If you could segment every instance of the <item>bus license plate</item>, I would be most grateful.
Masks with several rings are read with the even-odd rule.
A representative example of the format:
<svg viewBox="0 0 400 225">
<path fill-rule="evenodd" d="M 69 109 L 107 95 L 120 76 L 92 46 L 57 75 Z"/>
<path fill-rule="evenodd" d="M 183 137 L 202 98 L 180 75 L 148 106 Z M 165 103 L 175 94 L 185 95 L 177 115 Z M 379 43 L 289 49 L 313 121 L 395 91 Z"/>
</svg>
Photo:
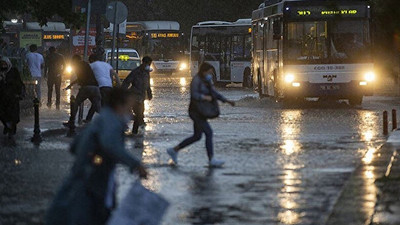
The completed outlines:
<svg viewBox="0 0 400 225">
<path fill-rule="evenodd" d="M 338 85 L 323 85 L 321 86 L 320 86 L 322 90 L 330 91 L 331 90 L 339 90 L 340 88 L 340 86 Z"/>
</svg>

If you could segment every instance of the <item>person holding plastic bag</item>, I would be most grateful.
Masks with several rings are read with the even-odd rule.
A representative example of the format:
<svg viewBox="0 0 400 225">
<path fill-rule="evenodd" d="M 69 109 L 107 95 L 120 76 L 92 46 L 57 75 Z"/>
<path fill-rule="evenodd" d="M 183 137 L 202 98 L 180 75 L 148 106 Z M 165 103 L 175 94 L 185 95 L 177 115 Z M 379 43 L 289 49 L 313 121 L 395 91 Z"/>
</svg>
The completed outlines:
<svg viewBox="0 0 400 225">
<path fill-rule="evenodd" d="M 76 138 L 71 147 L 71 151 L 75 156 L 75 161 L 70 174 L 57 194 L 47 213 L 46 222 L 47 225 L 101 225 L 106 224 L 112 210 L 115 206 L 115 195 L 116 185 L 114 176 L 117 163 L 123 164 L 129 167 L 131 171 L 137 171 L 142 178 L 147 178 L 147 172 L 139 161 L 128 153 L 125 149 L 124 134 L 129 118 L 133 100 L 128 91 L 117 88 L 110 92 L 110 101 L 109 108 L 104 108 L 98 117 L 83 131 Z"/>
<path fill-rule="evenodd" d="M 200 140 L 204 132 L 206 139 L 206 147 L 210 167 L 218 167 L 223 166 L 224 162 L 225 161 L 214 159 L 213 142 L 213 132 L 211 127 L 207 120 L 215 118 L 219 116 L 219 109 L 217 100 L 231 104 L 233 107 L 236 103 L 227 99 L 218 92 L 215 89 L 213 82 L 213 76 L 214 70 L 213 66 L 207 63 L 203 63 L 200 67 L 198 74 L 193 79 L 191 83 L 191 97 L 189 109 L 189 117 L 193 120 L 194 128 L 194 135 L 186 139 L 178 145 L 176 147 L 168 149 L 167 152 L 175 164 L 178 164 L 177 158 L 178 152 L 182 149 Z"/>
</svg>

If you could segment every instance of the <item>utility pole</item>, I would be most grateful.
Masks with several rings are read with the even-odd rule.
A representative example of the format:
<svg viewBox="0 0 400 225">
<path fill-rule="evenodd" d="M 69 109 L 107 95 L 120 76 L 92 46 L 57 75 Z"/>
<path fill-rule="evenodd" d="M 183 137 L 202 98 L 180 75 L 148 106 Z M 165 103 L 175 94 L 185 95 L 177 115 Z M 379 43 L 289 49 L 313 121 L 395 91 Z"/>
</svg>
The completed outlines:
<svg viewBox="0 0 400 225">
<path fill-rule="evenodd" d="M 86 13 L 87 11 L 87 20 L 85 36 L 84 54 L 84 60 L 88 61 L 88 50 L 89 42 L 90 24 L 91 14 L 92 0 L 89 0 L 88 3 Z"/>
</svg>

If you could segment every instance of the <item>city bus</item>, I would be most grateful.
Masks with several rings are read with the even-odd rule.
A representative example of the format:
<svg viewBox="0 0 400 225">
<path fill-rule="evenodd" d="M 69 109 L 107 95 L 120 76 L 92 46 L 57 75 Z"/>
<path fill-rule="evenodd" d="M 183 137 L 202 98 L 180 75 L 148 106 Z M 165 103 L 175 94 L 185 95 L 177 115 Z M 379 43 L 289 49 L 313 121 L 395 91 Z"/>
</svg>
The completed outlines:
<svg viewBox="0 0 400 225">
<path fill-rule="evenodd" d="M 180 30 L 180 23 L 173 21 L 141 21 L 137 22 L 127 22 L 126 29 L 126 35 L 121 41 L 120 46 L 124 48 L 131 48 L 137 50 L 141 57 L 149 56 L 154 60 L 152 67 L 155 73 L 171 75 L 178 72 L 188 72 L 189 69 L 187 60 L 185 56 L 184 37 Z M 107 41 L 109 45 L 112 41 Z"/>
<path fill-rule="evenodd" d="M 191 42 L 190 55 L 190 66 L 192 77 L 197 73 L 199 65 L 203 62 L 207 62 L 214 66 L 215 70 L 214 79 L 215 83 L 227 83 L 232 82 L 239 83 L 243 82 L 244 86 L 249 86 L 251 83 L 251 48 L 252 44 L 251 35 L 251 19 L 240 19 L 235 22 L 213 21 L 201 22 L 192 27 L 190 42 Z"/>
<path fill-rule="evenodd" d="M 295 100 L 314 97 L 321 99 L 331 98 L 336 99 L 347 99 L 351 105 L 362 105 L 363 96 L 371 96 L 373 92 L 375 77 L 371 51 L 371 32 L 370 28 L 371 10 L 368 2 L 359 0 L 351 1 L 318 1 L 314 0 L 302 1 L 269 0 L 260 5 L 259 9 L 255 10 L 252 15 L 253 57 L 252 67 L 253 79 L 256 90 L 263 96 L 271 96 L 278 99 Z"/>
</svg>

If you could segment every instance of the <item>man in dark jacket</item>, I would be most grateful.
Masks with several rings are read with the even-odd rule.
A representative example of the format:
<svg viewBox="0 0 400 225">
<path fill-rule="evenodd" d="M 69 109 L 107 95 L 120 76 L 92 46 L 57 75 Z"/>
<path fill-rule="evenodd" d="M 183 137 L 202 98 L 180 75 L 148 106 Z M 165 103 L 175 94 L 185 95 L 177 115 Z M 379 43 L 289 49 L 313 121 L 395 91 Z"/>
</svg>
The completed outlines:
<svg viewBox="0 0 400 225">
<path fill-rule="evenodd" d="M 47 214 L 46 225 L 104 225 L 109 217 L 111 210 L 115 208 L 115 194 L 116 190 L 115 177 L 116 163 L 123 164 L 129 167 L 131 171 L 137 171 L 142 178 L 146 178 L 147 172 L 138 159 L 134 157 L 125 150 L 124 132 L 126 125 L 126 114 L 130 113 L 130 109 L 132 104 L 132 97 L 126 90 L 120 89 L 113 89 L 110 94 L 110 102 L 109 107 L 104 108 L 100 114 L 74 141 L 71 147 L 71 151 L 75 156 L 75 161 L 70 173 L 55 198 Z"/>
<path fill-rule="evenodd" d="M 20 108 L 19 101 L 24 97 L 25 93 L 25 87 L 21 79 L 19 71 L 15 68 L 13 68 L 9 59 L 5 57 L 1 57 L 0 62 L 0 119 L 4 126 L 3 134 L 8 135 L 8 140 L 10 144 L 15 144 L 14 135 L 16 134 L 17 126 L 20 120 Z"/>
<path fill-rule="evenodd" d="M 50 108 L 52 104 L 52 99 L 53 87 L 55 87 L 56 97 L 56 108 L 59 109 L 60 107 L 60 93 L 62 78 L 62 74 L 65 68 L 65 64 L 64 57 L 56 52 L 56 48 L 54 47 L 50 47 L 49 50 L 49 55 L 46 57 L 45 62 L 44 76 L 47 78 L 48 90 L 48 99 L 47 106 Z"/>
<path fill-rule="evenodd" d="M 80 56 L 76 55 L 72 57 L 73 68 L 74 66 L 74 72 L 76 73 L 77 79 L 70 84 L 66 89 L 70 89 L 74 84 L 79 84 L 80 88 L 71 112 L 70 118 L 68 122 L 63 125 L 69 127 L 75 127 L 76 114 L 80 105 L 87 99 L 89 99 L 95 112 L 99 113 L 101 106 L 101 96 L 97 81 L 91 68 L 89 64 L 83 61 Z M 88 118 L 86 119 L 90 120 L 93 118 Z"/>
<path fill-rule="evenodd" d="M 138 134 L 138 128 L 144 125 L 144 109 L 145 111 L 144 102 L 147 99 L 152 100 L 152 92 L 150 84 L 150 72 L 152 72 L 151 66 L 152 60 L 150 57 L 147 56 L 142 59 L 142 65 L 132 71 L 124 81 L 121 88 L 128 89 L 134 96 L 134 101 L 133 110 L 135 115 L 133 127 L 132 132 L 134 135 Z"/>
</svg>

